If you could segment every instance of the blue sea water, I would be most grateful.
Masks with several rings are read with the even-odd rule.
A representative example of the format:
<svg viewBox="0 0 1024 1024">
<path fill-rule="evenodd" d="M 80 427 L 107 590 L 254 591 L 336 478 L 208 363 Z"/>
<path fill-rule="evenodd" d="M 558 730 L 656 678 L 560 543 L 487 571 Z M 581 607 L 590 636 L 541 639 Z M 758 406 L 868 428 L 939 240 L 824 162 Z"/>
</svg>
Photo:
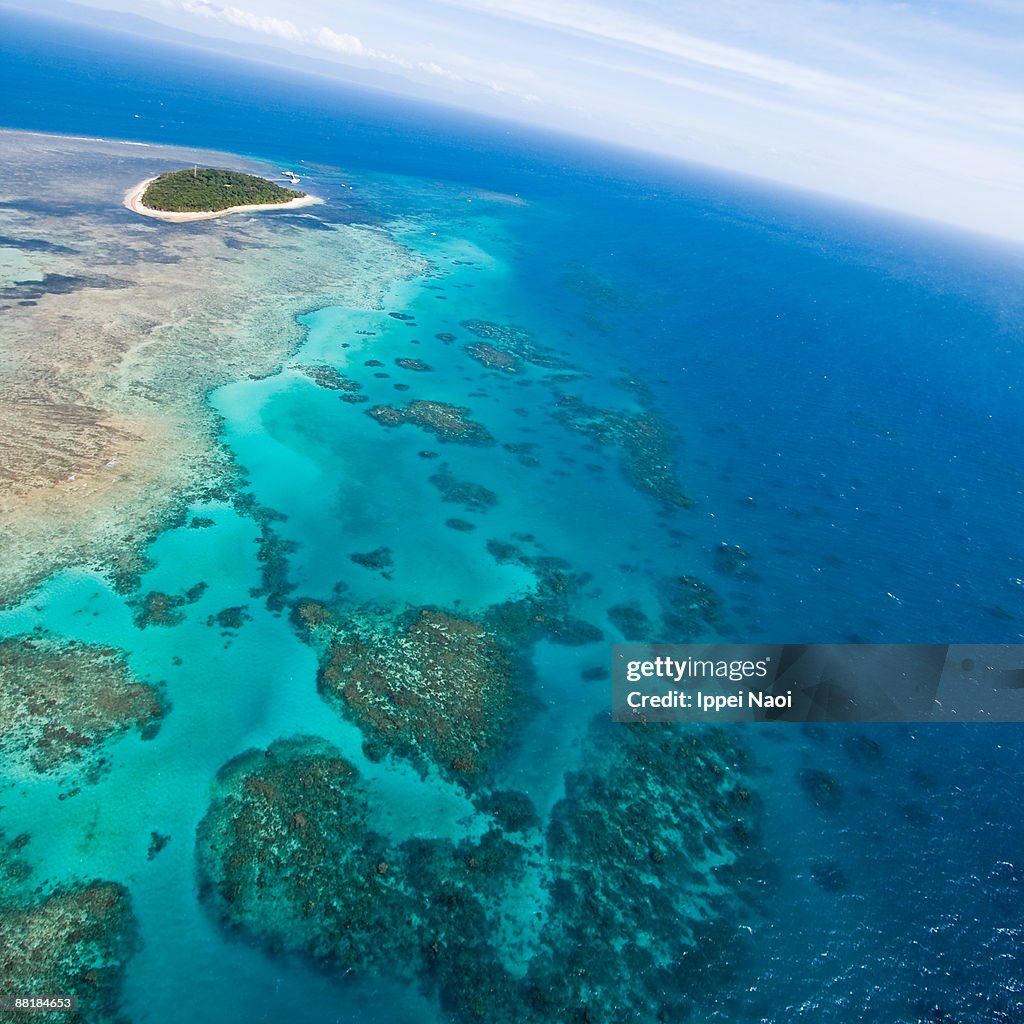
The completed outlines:
<svg viewBox="0 0 1024 1024">
<path fill-rule="evenodd" d="M 650 160 L 163 47 L 1 14 L 0 125 L 35 130 L 216 147 L 294 165 L 305 160 L 319 190 L 336 199 L 354 182 L 363 214 L 432 262 L 431 274 L 395 286 L 384 309 L 295 310 L 308 335 L 300 351 L 273 377 L 231 383 L 209 396 L 254 497 L 285 516 L 274 528 L 296 547 L 287 562 L 293 594 L 328 600 L 341 582 L 346 598 L 393 606 L 432 604 L 477 612 L 530 586 L 522 567 L 493 560 L 486 543 L 519 536 L 591 577 L 573 612 L 603 630 L 604 641 L 572 648 L 543 642 L 533 653 L 538 708 L 505 776 L 547 812 L 559 798 L 589 717 L 607 708 L 607 684 L 580 675 L 608 663 L 609 606 L 633 601 L 655 617 L 658 580 L 686 573 L 710 581 L 723 597 L 727 639 L 774 642 L 1017 642 L 1024 638 L 1024 554 L 1021 550 L 1024 312 L 1019 289 L 1024 253 L 993 242 Z M 103 780 L 58 807 L 55 783 L 20 779 L 0 815 L 7 832 L 29 831 L 40 878 L 111 877 L 129 884 L 144 941 L 127 974 L 126 1009 L 133 1020 L 429 1020 L 433 1009 L 405 986 L 335 978 L 224 937 L 195 900 L 193 842 L 218 768 L 240 752 L 295 734 L 323 735 L 363 771 L 384 832 L 459 837 L 480 827 L 460 793 L 364 757 L 358 732 L 317 697 L 315 658 L 283 618 L 245 595 L 260 583 L 255 524 L 224 504 L 190 510 L 216 522 L 206 531 L 175 525 L 155 540 L 143 589 L 178 592 L 201 581 L 210 587 L 174 629 L 138 631 L 124 602 L 100 578 L 75 570 L 55 576 L 26 604 L 0 612 L 0 631 L 9 636 L 42 626 L 57 636 L 123 645 L 139 675 L 166 679 L 173 708 L 156 742 L 122 741 Z M 705 1021 L 984 1022 L 1024 1020 L 1020 981 L 1023 831 L 1020 730 L 1012 727 L 874 727 L 881 761 L 856 758 L 848 730 L 774 728 L 740 733 L 757 758 L 765 818 L 761 913 L 744 926 L 729 977 L 693 994 Z M 677 473 L 696 507 L 669 512 L 624 477 L 617 459 L 554 421 L 557 395 L 568 389 L 600 408 L 637 409 L 636 391 L 622 381 L 642 381 L 656 412 L 675 429 Z M 526 463 L 514 451 L 439 443 L 410 425 L 389 431 L 299 370 L 315 363 L 358 377 L 371 404 L 428 398 L 465 406 L 505 445 L 533 445 Z M 484 372 L 462 350 L 467 320 L 521 325 L 584 375 L 554 385 L 532 370 L 523 383 Z M 442 467 L 497 494 L 494 508 L 469 514 L 443 501 L 430 478 Z M 845 788 L 842 808 L 828 816 L 808 801 L 798 779 L 805 768 L 833 772 Z M 244 602 L 252 619 L 227 638 L 205 624 L 211 613 Z M 749 551 L 751 572 L 723 577 L 714 555 L 723 542 Z M 351 554 L 390 547 L 391 578 L 354 566 Z M 174 837 L 156 861 L 145 860 L 152 829 Z M 845 880 L 831 889 L 814 878 L 824 863 Z M 395 358 L 422 358 L 430 372 L 402 371 Z M 454 515 L 476 524 L 468 533 L 444 525 Z"/>
</svg>

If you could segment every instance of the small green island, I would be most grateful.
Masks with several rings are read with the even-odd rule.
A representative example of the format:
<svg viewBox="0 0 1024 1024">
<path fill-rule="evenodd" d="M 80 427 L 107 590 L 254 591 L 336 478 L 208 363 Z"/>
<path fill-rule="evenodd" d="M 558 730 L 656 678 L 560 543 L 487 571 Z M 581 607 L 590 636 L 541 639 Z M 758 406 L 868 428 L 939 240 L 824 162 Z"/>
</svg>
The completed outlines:
<svg viewBox="0 0 1024 1024">
<path fill-rule="evenodd" d="M 141 204 L 149 210 L 172 213 L 211 213 L 239 207 L 289 203 L 306 197 L 305 193 L 280 186 L 264 178 L 230 170 L 195 167 L 161 174 L 149 183 L 141 197 Z"/>
</svg>

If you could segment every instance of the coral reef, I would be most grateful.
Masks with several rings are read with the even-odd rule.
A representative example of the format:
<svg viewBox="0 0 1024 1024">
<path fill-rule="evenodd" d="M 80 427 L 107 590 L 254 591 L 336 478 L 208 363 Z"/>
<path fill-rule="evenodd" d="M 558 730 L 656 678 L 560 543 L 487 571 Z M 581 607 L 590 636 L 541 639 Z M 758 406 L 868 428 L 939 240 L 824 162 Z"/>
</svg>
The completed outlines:
<svg viewBox="0 0 1024 1024">
<path fill-rule="evenodd" d="M 723 626 L 723 605 L 721 597 L 704 581 L 695 576 L 683 575 L 662 579 L 658 585 L 658 594 L 666 642 L 683 643 L 691 642 L 713 631 L 720 631 Z"/>
<path fill-rule="evenodd" d="M 739 891 L 744 878 L 753 870 L 760 805 L 749 789 L 745 755 L 723 731 L 614 725 L 596 720 L 586 741 L 583 766 L 567 777 L 565 798 L 553 809 L 547 847 L 553 870 L 552 899 L 540 944 L 548 955 L 533 959 L 527 980 L 538 1019 L 601 1022 L 684 1019 L 701 974 L 709 971 L 719 946 L 735 933 L 736 914 L 744 905 Z"/>
<path fill-rule="evenodd" d="M 752 555 L 738 544 L 729 544 L 722 541 L 715 550 L 714 561 L 714 569 L 721 574 L 740 580 L 748 582 L 757 582 L 761 577 L 751 568 Z"/>
<path fill-rule="evenodd" d="M 529 554 L 515 543 L 491 539 L 487 544 L 487 550 L 497 562 L 517 564 L 530 570 L 535 575 L 536 585 L 532 593 L 497 604 L 486 610 L 485 621 L 499 634 L 523 646 L 544 639 L 568 646 L 577 646 L 600 641 L 604 637 L 600 628 L 573 615 L 571 609 L 571 598 L 579 593 L 590 580 L 590 576 L 572 572 L 568 562 L 555 556 L 540 554 Z"/>
<path fill-rule="evenodd" d="M 198 829 L 200 898 L 229 926 L 243 926 L 271 947 L 305 951 L 349 965 L 364 965 L 373 958 L 387 914 L 383 906 L 394 883 L 376 868 L 391 856 L 379 836 L 366 828 L 367 805 L 354 768 L 321 740 L 280 741 L 268 750 L 246 753 L 225 766 L 218 775 L 219 794 Z"/>
<path fill-rule="evenodd" d="M 554 419 L 567 429 L 583 434 L 602 446 L 618 448 L 621 454 L 623 475 L 632 485 L 655 498 L 666 508 L 691 508 L 695 503 L 684 492 L 674 470 L 675 444 L 672 428 L 649 407 L 635 413 L 604 409 L 589 404 L 576 396 L 564 394 L 557 401 Z"/>
<path fill-rule="evenodd" d="M 807 796 L 817 807 L 826 812 L 835 812 L 843 804 L 843 791 L 839 780 L 832 774 L 823 770 L 807 769 L 800 773 L 800 782 Z"/>
<path fill-rule="evenodd" d="M 200 582 L 191 587 L 182 594 L 173 595 L 158 591 L 151 591 L 143 595 L 133 597 L 129 603 L 135 608 L 135 625 L 141 629 L 150 626 L 160 626 L 167 627 L 177 625 L 184 621 L 185 616 L 181 609 L 200 600 L 209 586 L 204 582 Z"/>
<path fill-rule="evenodd" d="M 252 616 L 248 614 L 246 606 L 233 606 L 221 610 L 207 619 L 207 626 L 217 626 L 224 630 L 240 630 L 246 621 L 252 621 Z"/>
<path fill-rule="evenodd" d="M 506 325 L 479 319 L 470 319 L 462 322 L 461 326 L 477 337 L 489 343 L 488 348 L 509 358 L 522 361 L 543 368 L 556 369 L 571 368 L 571 364 L 556 354 L 556 350 L 548 346 L 539 346 L 533 334 L 525 328 L 515 325 Z M 474 358 L 480 358 L 478 353 Z"/>
<path fill-rule="evenodd" d="M 866 765 L 875 764 L 881 761 L 885 755 L 880 743 L 872 737 L 861 734 L 855 734 L 845 738 L 842 745 L 845 752 L 854 762 Z"/>
<path fill-rule="evenodd" d="M 301 364 L 293 367 L 298 371 L 304 374 L 321 388 L 346 392 L 358 392 L 363 387 L 360 383 L 347 377 L 332 366 L 321 364 L 311 365 Z"/>
<path fill-rule="evenodd" d="M 627 642 L 643 642 L 651 640 L 651 624 L 649 618 L 637 602 L 628 602 L 609 607 L 607 614 L 609 620 Z"/>
<path fill-rule="evenodd" d="M 832 893 L 839 893 L 847 890 L 848 882 L 845 872 L 836 862 L 830 859 L 814 861 L 810 869 L 812 878 L 824 891 Z"/>
<path fill-rule="evenodd" d="M 393 554 L 390 548 L 386 546 L 381 546 L 371 551 L 354 553 L 349 556 L 351 561 L 365 568 L 380 572 L 387 577 L 389 570 L 393 568 L 394 562 Z"/>
<path fill-rule="evenodd" d="M 738 913 L 751 913 L 741 884 L 756 868 L 759 803 L 748 787 L 744 756 L 724 733 L 615 726 L 603 721 L 592 724 L 580 769 L 570 774 L 546 832 L 532 802 L 520 792 L 482 790 L 476 808 L 493 823 L 477 840 L 386 838 L 370 827 L 367 800 L 355 769 L 320 739 L 298 738 L 245 754 L 222 769 L 212 806 L 200 826 L 197 850 L 201 897 L 222 925 L 256 939 L 272 950 L 302 951 L 336 973 L 387 974 L 418 982 L 453 1023 L 541 1024 L 552 1021 L 678 1020 L 693 1001 L 698 980 L 726 960 Z M 306 615 L 320 626 L 331 613 L 310 606 Z"/>
<path fill-rule="evenodd" d="M 470 410 L 465 407 L 456 406 L 443 402 L 423 400 L 414 400 L 403 408 L 384 405 L 377 405 L 367 410 L 367 414 L 384 426 L 395 427 L 408 423 L 419 427 L 444 442 L 456 442 L 483 446 L 493 444 L 495 439 L 483 426 L 470 418 Z"/>
<path fill-rule="evenodd" d="M 264 598 L 268 609 L 276 613 L 285 609 L 288 596 L 294 588 L 289 578 L 288 556 L 297 549 L 296 543 L 281 536 L 273 524 L 287 520 L 286 516 L 274 510 L 260 506 L 249 493 L 238 493 L 235 497 L 235 504 L 240 514 L 247 515 L 254 519 L 260 530 L 257 558 L 260 564 L 261 586 L 249 590 L 252 598 Z"/>
<path fill-rule="evenodd" d="M 172 836 L 155 831 L 151 831 L 150 836 L 150 840 L 147 851 L 147 859 L 151 861 L 164 849 L 171 840 Z"/>
<path fill-rule="evenodd" d="M 367 800 L 354 767 L 321 740 L 302 738 L 278 742 L 266 751 L 252 751 L 232 761 L 219 773 L 217 794 L 198 831 L 197 854 L 201 899 L 224 927 L 255 938 L 271 949 L 305 953 L 342 974 L 352 970 L 418 979 L 460 1018 L 472 1006 L 468 1019 L 479 1019 L 513 995 L 516 986 L 490 942 L 496 930 L 497 903 L 508 879 L 522 868 L 525 849 L 492 831 L 475 843 L 412 839 L 398 845 L 369 828 Z M 512 1016 L 489 1016 L 490 1020 L 513 1020 Z"/>
<path fill-rule="evenodd" d="M 0 749 L 7 759 L 26 759 L 33 772 L 52 773 L 78 764 L 93 772 L 98 769 L 100 745 L 135 728 L 147 739 L 155 735 L 167 707 L 154 688 L 133 679 L 121 651 L 73 642 L 58 643 L 44 639 L 23 637 L 0 640 Z"/>
<path fill-rule="evenodd" d="M 442 501 L 460 505 L 468 511 L 483 511 L 497 504 L 498 496 L 490 489 L 482 485 L 457 479 L 452 473 L 447 465 L 443 464 L 436 473 L 429 478 L 429 482 L 440 492 Z"/>
<path fill-rule="evenodd" d="M 0 231 L 13 249 L 27 230 L 47 247 L 25 255 L 34 271 L 17 290 L 30 305 L 7 302 L 0 328 L 0 419 L 3 437 L 3 473 L 0 477 L 0 534 L 4 539 L 4 558 L 0 565 L 0 603 L 11 604 L 63 566 L 89 565 L 126 579 L 145 569 L 142 549 L 181 504 L 195 500 L 211 482 L 230 486 L 236 469 L 221 444 L 219 419 L 206 397 L 220 384 L 273 374 L 302 340 L 304 329 L 294 312 L 340 302 L 371 310 L 379 305 L 392 282 L 425 270 L 425 261 L 387 234 L 335 222 L 326 230 L 313 231 L 310 217 L 249 218 L 217 231 L 162 231 L 112 215 L 108 199 L 146 176 L 156 162 L 183 159 L 184 152 L 154 146 L 132 150 L 120 143 L 4 132 L 5 200 L 0 210 Z M 246 170 L 269 170 L 248 162 Z"/>
<path fill-rule="evenodd" d="M 522 360 L 510 352 L 504 351 L 487 342 L 474 342 L 466 345 L 465 350 L 468 355 L 481 364 L 488 368 L 509 373 L 516 373 L 521 372 L 523 367 Z"/>
<path fill-rule="evenodd" d="M 180 595 L 171 595 L 158 591 L 152 591 L 133 602 L 136 608 L 135 623 L 141 629 L 150 626 L 172 626 L 180 624 L 186 618 L 180 609 L 188 603 L 185 597 Z"/>
<path fill-rule="evenodd" d="M 320 653 L 318 685 L 322 694 L 355 720 L 367 735 L 369 750 L 386 749 L 411 759 L 419 767 L 431 765 L 467 785 L 484 773 L 495 750 L 500 750 L 510 729 L 516 689 L 516 670 L 507 647 L 482 623 L 438 609 L 422 608 L 398 615 L 348 609 L 336 614 L 324 605 L 308 601 L 297 604 L 294 619 Z"/>
<path fill-rule="evenodd" d="M 98 1024 L 118 1019 L 120 988 L 125 966 L 136 945 L 135 921 L 126 888 L 116 884 L 98 881 L 59 889 L 27 901 L 9 900 L 0 901 L 0 970 L 4 994 L 28 994 L 77 997 L 77 1012 L 30 1014 L 0 1011 L 0 1021 L 13 1023 L 24 1019 L 63 1020 Z"/>
</svg>

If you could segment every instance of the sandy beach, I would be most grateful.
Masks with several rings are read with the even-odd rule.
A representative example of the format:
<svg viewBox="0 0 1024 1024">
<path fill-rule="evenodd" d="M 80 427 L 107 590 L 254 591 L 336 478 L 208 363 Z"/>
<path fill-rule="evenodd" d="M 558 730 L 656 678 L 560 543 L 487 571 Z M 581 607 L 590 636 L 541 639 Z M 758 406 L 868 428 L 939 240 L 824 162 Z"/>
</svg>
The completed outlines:
<svg viewBox="0 0 1024 1024">
<path fill-rule="evenodd" d="M 321 203 L 324 201 L 316 196 L 302 196 L 283 203 L 240 205 L 216 211 L 186 212 L 178 212 L 154 210 L 145 206 L 141 199 L 148 187 L 156 178 L 152 177 L 141 182 L 125 193 L 124 206 L 135 213 L 161 220 L 173 222 L 186 222 L 218 218 L 234 213 L 293 209 Z"/>
</svg>

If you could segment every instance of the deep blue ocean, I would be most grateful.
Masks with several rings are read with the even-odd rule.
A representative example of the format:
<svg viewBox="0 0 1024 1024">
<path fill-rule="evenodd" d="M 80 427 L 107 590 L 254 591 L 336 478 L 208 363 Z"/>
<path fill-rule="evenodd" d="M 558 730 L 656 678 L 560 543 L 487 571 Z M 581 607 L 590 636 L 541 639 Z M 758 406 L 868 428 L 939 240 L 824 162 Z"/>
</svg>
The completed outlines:
<svg viewBox="0 0 1024 1024">
<path fill-rule="evenodd" d="M 608 609 L 628 604 L 655 621 L 659 581 L 684 574 L 709 581 L 722 601 L 716 636 L 736 642 L 1013 643 L 1024 642 L 1024 251 L 1000 242 L 686 166 L 168 46 L 0 12 L 0 127 L 223 150 L 299 168 L 331 199 L 351 180 L 362 198 L 351 218 L 384 225 L 438 268 L 435 276 L 402 284 L 384 311 L 295 310 L 309 331 L 302 351 L 275 377 L 229 385 L 210 396 L 256 500 L 280 513 L 294 593 L 327 601 L 344 579 L 346 596 L 378 604 L 485 607 L 515 588 L 518 566 L 494 563 L 485 542 L 514 538 L 589 575 L 572 613 L 600 629 L 600 642 L 535 645 L 532 730 L 506 768 L 506 783 L 529 794 L 543 816 L 558 800 L 590 717 L 607 709 L 606 681 L 594 681 L 621 633 Z M 804 1021 L 826 1024 L 982 1024 L 1024 1021 L 1024 742 L 1017 726 L 763 727 L 734 731 L 753 756 L 763 811 L 761 865 L 751 916 L 733 924 L 727 967 L 693 990 L 693 1020 L 734 1024 Z M 249 551 L 175 633 L 137 635 L 120 599 L 91 579 L 55 578 L 28 605 L 0 612 L 5 635 L 42 625 L 59 634 L 87 599 L 106 609 L 81 638 L 116 637 L 142 664 L 167 662 L 178 647 L 210 652 L 221 676 L 254 679 L 230 734 L 204 741 L 203 724 L 242 698 L 226 689 L 197 698 L 163 666 L 174 708 L 159 742 L 195 729 L 195 749 L 177 777 L 160 781 L 170 820 L 195 828 L 215 769 L 235 754 L 302 731 L 325 736 L 349 754 L 360 747 L 351 724 L 342 728 L 308 685 L 316 667 L 283 618 L 255 608 L 231 653 L 203 639 L 202 618 L 256 582 L 252 522 L 211 504 L 212 531 L 170 528 L 153 543 L 152 588 L 183 587 L 182 564 L 213 566 L 230 544 Z M 126 1009 L 133 1021 L 430 1020 L 411 986 L 351 978 L 226 937 L 196 908 L 191 835 L 175 835 L 166 881 L 149 869 L 130 876 L 145 944 L 126 980 Z M 668 508 L 556 415 L 570 380 L 529 388 L 485 374 L 456 347 L 426 342 L 471 321 L 521 325 L 571 367 L 590 406 L 651 410 L 675 440 L 670 459 L 693 508 Z M 502 451 L 436 444 L 409 426 L 390 432 L 298 372 L 306 364 L 357 368 L 372 401 L 394 400 L 393 379 L 360 370 L 369 357 L 420 357 L 432 365 L 409 394 L 464 405 L 506 445 Z M 123 872 L 131 854 L 94 853 L 63 839 L 79 818 L 47 824 L 52 789 L 37 786 L 3 828 L 32 828 L 42 869 L 55 878 Z M 499 497 L 473 531 L 449 527 L 432 475 L 442 461 L 454 476 L 485 485 Z M 91 821 L 125 821 L 148 836 L 148 818 L 123 807 L 136 783 L 110 781 Z M 807 797 L 807 771 L 827 772 L 842 784 L 842 801 L 826 809 Z M 350 555 L 387 545 L 395 562 L 393 579 L 353 570 Z M 467 810 L 440 799 L 424 815 L 426 833 Z M 468 189 L 524 201 L 467 204 Z M 721 545 L 739 546 L 750 558 L 723 566 Z M 156 763 L 127 754 L 125 771 L 156 771 Z M 551 710 L 568 702 L 580 707 L 568 724 Z"/>
</svg>

